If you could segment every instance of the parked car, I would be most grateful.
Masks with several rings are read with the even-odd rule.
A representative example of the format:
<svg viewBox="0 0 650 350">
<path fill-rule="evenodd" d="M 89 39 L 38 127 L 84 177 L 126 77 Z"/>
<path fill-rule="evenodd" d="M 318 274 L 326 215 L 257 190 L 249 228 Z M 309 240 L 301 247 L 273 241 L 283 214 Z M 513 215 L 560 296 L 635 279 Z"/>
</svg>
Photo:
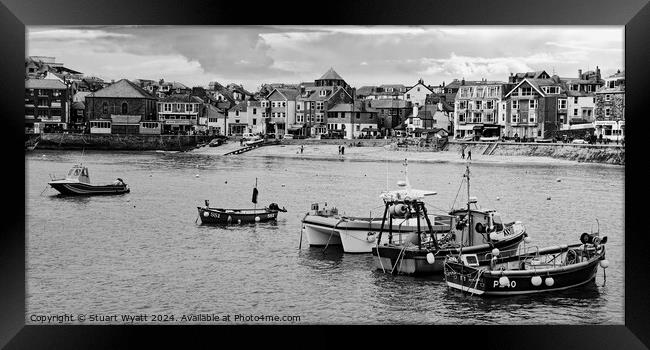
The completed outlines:
<svg viewBox="0 0 650 350">
<path fill-rule="evenodd" d="M 244 141 L 251 141 L 260 140 L 261 138 L 259 135 L 251 133 L 245 133 L 242 135 L 242 139 L 244 139 Z"/>
<path fill-rule="evenodd" d="M 481 138 L 480 136 L 480 141 L 486 142 L 490 142 L 499 141 L 499 137 L 497 136 L 489 136 L 491 137 L 482 136 Z"/>
<path fill-rule="evenodd" d="M 570 143 L 577 144 L 588 144 L 588 142 L 586 140 L 582 139 L 575 139 Z"/>
<path fill-rule="evenodd" d="M 294 135 L 292 134 L 286 134 L 282 137 L 285 139 L 289 139 L 288 140 L 294 139 Z"/>
</svg>

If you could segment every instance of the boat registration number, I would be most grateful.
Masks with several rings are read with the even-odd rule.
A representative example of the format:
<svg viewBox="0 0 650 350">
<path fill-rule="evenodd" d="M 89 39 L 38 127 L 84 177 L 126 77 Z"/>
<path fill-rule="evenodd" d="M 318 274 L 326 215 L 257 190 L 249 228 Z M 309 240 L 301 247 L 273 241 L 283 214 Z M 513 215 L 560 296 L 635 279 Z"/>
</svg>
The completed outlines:
<svg viewBox="0 0 650 350">
<path fill-rule="evenodd" d="M 493 288 L 499 287 L 502 288 L 508 287 L 509 288 L 515 288 L 516 286 L 516 281 L 512 280 L 513 281 L 509 281 L 509 283 L 504 286 L 501 285 L 499 281 L 500 280 L 494 280 L 493 284 Z"/>
</svg>

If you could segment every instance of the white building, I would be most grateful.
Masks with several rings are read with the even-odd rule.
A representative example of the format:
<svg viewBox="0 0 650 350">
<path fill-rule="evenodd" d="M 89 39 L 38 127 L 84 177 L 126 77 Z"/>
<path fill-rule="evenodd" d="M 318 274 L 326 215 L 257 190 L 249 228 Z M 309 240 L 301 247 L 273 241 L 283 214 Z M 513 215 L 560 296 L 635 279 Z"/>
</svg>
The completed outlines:
<svg viewBox="0 0 650 350">
<path fill-rule="evenodd" d="M 407 90 L 404 94 L 404 100 L 411 101 L 414 105 L 419 106 L 424 105 L 426 100 L 427 96 L 433 93 L 431 89 L 425 85 L 423 79 L 419 79 L 417 84 Z"/>
</svg>

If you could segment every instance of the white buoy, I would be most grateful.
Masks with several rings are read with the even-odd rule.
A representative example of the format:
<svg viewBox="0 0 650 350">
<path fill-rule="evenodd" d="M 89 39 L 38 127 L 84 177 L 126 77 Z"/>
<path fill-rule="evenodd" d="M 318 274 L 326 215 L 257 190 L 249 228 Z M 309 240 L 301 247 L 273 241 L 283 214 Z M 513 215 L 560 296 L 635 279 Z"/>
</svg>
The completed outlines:
<svg viewBox="0 0 650 350">
<path fill-rule="evenodd" d="M 201 175 L 197 174 L 194 176 L 198 178 L 198 177 Z"/>
<path fill-rule="evenodd" d="M 556 179 L 557 182 L 561 182 L 561 179 L 559 178 Z"/>
<path fill-rule="evenodd" d="M 491 232 L 489 235 L 489 236 L 491 240 L 495 240 L 499 237 L 498 236 L 496 232 Z"/>
<path fill-rule="evenodd" d="M 532 238 L 531 238 L 528 236 L 527 235 L 524 239 L 524 241 L 527 245 L 528 244 L 532 242 Z"/>
<path fill-rule="evenodd" d="M 209 216 L 209 212 L 206 211 L 203 213 L 204 217 L 208 217 Z"/>
<path fill-rule="evenodd" d="M 550 287 L 554 285 L 554 279 L 551 277 L 547 277 L 544 282 L 545 282 L 546 286 L 549 286 Z"/>
<path fill-rule="evenodd" d="M 534 276 L 531 278 L 531 282 L 533 286 L 540 286 L 542 282 L 542 278 L 539 276 Z"/>
<path fill-rule="evenodd" d="M 492 251 L 492 255 L 494 256 L 498 256 L 500 253 L 499 249 L 498 248 L 494 248 Z"/>
<path fill-rule="evenodd" d="M 498 197 L 497 195 L 496 200 L 499 201 L 500 199 L 499 195 Z"/>
<path fill-rule="evenodd" d="M 547 196 L 547 200 L 551 200 L 551 197 L 549 196 Z"/>
<path fill-rule="evenodd" d="M 256 222 L 259 222 L 260 221 L 260 217 L 258 216 L 256 216 L 255 219 Z"/>
<path fill-rule="evenodd" d="M 130 198 L 127 198 L 126 201 L 129 202 L 130 202 Z"/>
<path fill-rule="evenodd" d="M 427 262 L 430 264 L 434 264 L 435 262 L 435 257 L 433 253 L 429 252 L 426 256 Z"/>
<path fill-rule="evenodd" d="M 238 219 L 238 224 L 241 224 L 241 219 Z"/>
<path fill-rule="evenodd" d="M 281 187 L 285 187 L 285 184 L 281 184 Z"/>
<path fill-rule="evenodd" d="M 604 259 L 599 262 L 599 263 L 602 268 L 608 268 L 609 264 L 608 260 L 606 259 Z"/>
<path fill-rule="evenodd" d="M 507 276 L 503 276 L 499 278 L 499 284 L 501 287 L 505 287 L 509 285 L 510 283 L 510 282 Z"/>
<path fill-rule="evenodd" d="M 370 235 L 368 235 L 367 238 L 366 238 L 369 243 L 371 243 L 375 242 L 376 238 L 374 234 Z"/>
</svg>

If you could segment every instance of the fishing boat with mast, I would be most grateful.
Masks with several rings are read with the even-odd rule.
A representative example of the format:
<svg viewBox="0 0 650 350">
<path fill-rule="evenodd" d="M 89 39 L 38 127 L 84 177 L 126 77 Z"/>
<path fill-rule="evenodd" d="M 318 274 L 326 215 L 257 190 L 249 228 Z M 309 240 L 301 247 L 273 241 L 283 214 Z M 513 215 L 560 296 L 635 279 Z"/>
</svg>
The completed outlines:
<svg viewBox="0 0 650 350">
<path fill-rule="evenodd" d="M 532 247 L 517 250 L 517 254 L 503 254 L 497 249 L 484 255 L 485 259 L 479 259 L 479 255 L 461 250 L 458 255 L 447 257 L 444 266 L 445 281 L 449 287 L 472 295 L 489 296 L 504 296 L 541 293 L 568 289 L 583 285 L 595 279 L 599 264 L 604 270 L 610 265 L 605 256 L 605 245 L 607 237 L 601 237 L 598 232 L 594 234 L 584 233 L 580 236 L 580 243 L 554 246 L 544 248 Z"/>
<path fill-rule="evenodd" d="M 423 193 L 410 190 L 405 194 L 388 192 L 384 196 L 385 208 L 383 221 L 389 221 L 387 228 L 382 224 L 377 240 L 378 244 L 372 248 L 376 268 L 385 272 L 417 275 L 438 274 L 443 272 L 444 260 L 447 255 L 458 254 L 461 248 L 482 258 L 486 254 L 496 248 L 506 252 L 517 247 L 524 239 L 528 240 L 524 225 L 519 221 L 504 223 L 496 210 L 483 210 L 478 207 L 476 198 L 470 196 L 470 176 L 469 165 L 467 165 L 463 183 L 467 184 L 467 207 L 463 209 L 452 209 L 449 214 L 451 218 L 451 229 L 445 232 L 436 232 L 428 221 Z M 417 230 L 413 239 L 405 242 L 395 241 L 390 223 L 407 215 L 414 216 L 417 220 Z M 382 237 L 388 235 L 388 242 L 383 243 Z M 422 217 L 426 219 L 426 227 L 420 222 Z M 399 206 L 407 210 L 396 211 Z M 424 217 L 419 213 L 425 213 Z"/>
<path fill-rule="evenodd" d="M 90 183 L 88 168 L 81 163 L 73 165 L 65 178 L 59 179 L 52 177 L 51 181 L 47 183 L 63 195 L 77 195 L 81 196 L 96 195 L 112 195 L 128 193 L 130 192 L 130 188 L 121 178 L 117 178 L 113 183 L 100 185 Z"/>
<path fill-rule="evenodd" d="M 386 201 L 396 196 L 402 198 L 411 198 L 437 195 L 435 191 L 424 191 L 411 189 L 408 178 L 407 161 L 405 161 L 405 180 L 397 182 L 399 189 L 385 192 L 380 195 L 384 203 L 385 210 L 390 210 L 390 217 L 396 219 L 386 223 L 386 211 L 383 216 L 373 216 L 371 212 L 369 217 L 351 216 L 340 215 L 337 207 L 327 207 L 327 202 L 322 209 L 317 202 L 312 204 L 311 211 L 302 219 L 303 229 L 310 246 L 318 247 L 322 246 L 341 245 L 345 253 L 370 253 L 377 244 L 376 240 L 380 237 L 379 233 L 382 228 L 392 231 L 392 235 L 398 242 L 414 241 L 416 232 L 420 231 L 419 222 L 425 220 L 431 223 L 431 231 L 437 234 L 443 234 L 449 232 L 451 228 L 452 215 L 445 215 L 427 214 L 426 211 L 415 213 L 407 213 L 408 206 L 399 204 L 389 208 L 385 205 Z M 385 235 L 380 239 L 380 244 L 388 243 L 389 236 Z"/>
<path fill-rule="evenodd" d="M 205 200 L 205 207 L 197 207 L 200 220 L 204 224 L 217 224 L 221 225 L 240 224 L 249 224 L 253 223 L 275 221 L 279 212 L 286 212 L 286 208 L 280 208 L 277 203 L 272 203 L 267 207 L 257 209 L 257 199 L 259 192 L 257 188 L 257 177 L 253 191 L 252 198 L 252 203 L 254 203 L 254 208 L 250 209 L 234 209 L 210 207 L 209 200 Z"/>
</svg>

